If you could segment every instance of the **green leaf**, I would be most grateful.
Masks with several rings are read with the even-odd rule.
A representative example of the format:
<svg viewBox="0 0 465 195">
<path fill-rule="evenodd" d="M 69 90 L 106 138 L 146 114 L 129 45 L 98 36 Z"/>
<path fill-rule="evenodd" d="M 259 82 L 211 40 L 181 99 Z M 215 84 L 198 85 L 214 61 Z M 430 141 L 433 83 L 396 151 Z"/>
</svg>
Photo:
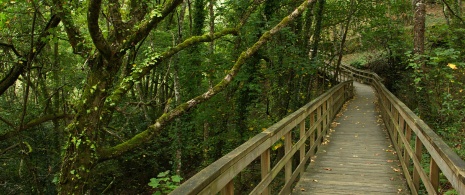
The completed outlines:
<svg viewBox="0 0 465 195">
<path fill-rule="evenodd" d="M 157 175 L 158 178 L 166 177 L 169 173 L 171 171 L 167 170 L 169 171 L 162 172 Z"/>
<path fill-rule="evenodd" d="M 176 183 L 179 183 L 182 179 L 179 175 L 175 175 L 171 177 L 171 180 Z"/>
<path fill-rule="evenodd" d="M 153 188 L 157 188 L 159 185 L 160 180 L 159 182 L 159 180 L 155 178 L 151 178 L 149 183 L 147 184 Z"/>
</svg>

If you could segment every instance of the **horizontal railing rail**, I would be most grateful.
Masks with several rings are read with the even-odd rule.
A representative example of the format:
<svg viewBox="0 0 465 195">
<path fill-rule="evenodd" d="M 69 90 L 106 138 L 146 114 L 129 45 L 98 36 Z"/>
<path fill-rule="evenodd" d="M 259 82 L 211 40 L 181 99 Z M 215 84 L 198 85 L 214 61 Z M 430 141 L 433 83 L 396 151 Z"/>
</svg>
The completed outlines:
<svg viewBox="0 0 465 195">
<path fill-rule="evenodd" d="M 440 174 L 441 173 L 445 176 L 455 190 L 461 195 L 465 195 L 465 162 L 421 119 L 416 115 L 402 102 L 395 96 L 382 84 L 382 80 L 377 74 L 367 71 L 360 70 L 343 64 L 341 67 L 344 71 L 349 72 L 357 81 L 370 84 L 374 87 L 377 92 L 379 105 L 381 114 L 399 158 L 410 189 L 413 194 L 418 194 L 420 189 L 425 190 L 429 194 L 438 194 Z M 430 158 L 429 162 L 422 162 L 424 153 L 427 153 Z M 430 165 L 426 168 L 423 168 L 425 164 Z M 421 181 L 424 185 L 419 185 Z"/>
<path fill-rule="evenodd" d="M 233 194 L 234 192 L 234 178 L 240 173 L 252 162 L 260 158 L 261 180 L 252 191 L 250 194 L 271 194 L 270 184 L 277 176 L 280 171 L 284 168 L 284 187 L 280 190 L 279 194 L 290 194 L 292 185 L 298 176 L 302 174 L 309 159 L 315 152 L 322 143 L 332 121 L 345 102 L 349 99 L 353 97 L 353 81 L 346 81 L 335 86 L 317 98 L 252 138 L 240 146 L 202 170 L 173 191 L 171 194 L 178 194 L 182 195 L 191 194 Z M 271 151 L 274 144 L 282 139 L 284 136 L 284 156 L 271 168 Z M 300 161 L 296 167 L 292 168 L 292 159 L 297 153 Z M 293 144 L 292 138 L 293 134 L 298 132 L 299 140 Z"/>
</svg>

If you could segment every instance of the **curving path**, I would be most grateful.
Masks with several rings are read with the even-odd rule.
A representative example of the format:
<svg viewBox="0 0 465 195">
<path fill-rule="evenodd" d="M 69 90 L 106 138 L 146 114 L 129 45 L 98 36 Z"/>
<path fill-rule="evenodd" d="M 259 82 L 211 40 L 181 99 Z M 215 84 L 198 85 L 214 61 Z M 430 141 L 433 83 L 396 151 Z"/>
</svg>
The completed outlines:
<svg viewBox="0 0 465 195">
<path fill-rule="evenodd" d="M 402 169 L 383 124 L 376 111 L 375 103 L 376 99 L 374 91 L 370 86 L 354 82 L 355 92 L 355 98 L 348 103 L 347 109 L 340 114 L 333 124 L 329 134 L 325 139 L 326 144 L 320 148 L 318 152 L 293 190 L 293 194 L 410 194 L 404 178 L 402 174 Z"/>
</svg>

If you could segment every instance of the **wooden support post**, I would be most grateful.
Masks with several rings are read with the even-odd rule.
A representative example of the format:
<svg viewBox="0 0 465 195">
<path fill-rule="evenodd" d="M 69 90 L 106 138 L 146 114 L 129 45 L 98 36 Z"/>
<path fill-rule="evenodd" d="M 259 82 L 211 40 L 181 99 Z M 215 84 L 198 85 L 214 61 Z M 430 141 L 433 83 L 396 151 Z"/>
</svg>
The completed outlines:
<svg viewBox="0 0 465 195">
<path fill-rule="evenodd" d="M 328 110 L 328 109 L 327 105 L 328 101 L 325 101 L 323 104 L 323 111 L 322 113 L 326 114 L 323 119 L 323 128 L 322 132 L 323 131 L 321 139 L 321 142 L 325 141 L 324 140 L 324 138 L 327 132 L 326 129 L 327 131 L 328 122 L 328 118 L 329 114 L 327 114 Z"/>
<path fill-rule="evenodd" d="M 234 195 L 234 184 L 232 179 L 229 183 L 228 181 L 228 185 L 227 183 L 226 185 L 221 191 L 221 195 Z"/>
<path fill-rule="evenodd" d="M 415 153 L 416 157 L 420 163 L 421 163 L 422 157 L 422 150 L 423 146 L 420 139 L 416 135 L 415 146 Z M 417 192 L 418 192 L 420 185 L 420 179 L 419 172 L 423 170 L 418 170 L 417 171 L 416 166 L 414 166 L 413 175 L 413 183 L 415 187 Z M 421 164 L 420 165 L 417 165 L 421 167 Z"/>
<path fill-rule="evenodd" d="M 412 132 L 411 128 L 408 126 L 406 127 L 406 131 L 405 135 L 406 139 L 408 142 L 406 144 L 408 145 L 404 145 L 405 148 L 410 147 L 411 134 Z M 405 149 L 404 148 L 404 152 L 403 154 L 405 165 L 408 166 L 410 165 L 410 157 L 407 150 Z"/>
<path fill-rule="evenodd" d="M 271 170 L 270 152 L 270 149 L 268 149 L 263 153 L 261 155 L 261 176 L 262 180 L 268 175 Z M 271 191 L 269 187 L 267 186 L 262 193 L 262 195 L 267 195 L 271 194 Z"/>
<path fill-rule="evenodd" d="M 430 175 L 429 175 L 431 183 L 436 193 L 438 193 L 439 185 L 439 168 L 437 164 L 433 158 L 431 156 L 430 165 Z"/>
<path fill-rule="evenodd" d="M 317 132 L 316 137 L 317 135 L 316 139 L 318 139 L 321 135 L 322 137 L 322 123 L 323 121 L 319 122 L 318 121 L 317 128 Z M 317 109 L 317 121 L 320 120 L 321 116 L 322 116 L 321 107 L 320 105 Z M 321 140 L 319 140 L 316 144 L 322 143 L 321 142 Z M 317 146 L 316 148 L 318 148 Z"/>
<path fill-rule="evenodd" d="M 396 128 L 396 126 L 398 127 L 399 126 L 398 113 L 396 109 L 392 107 L 394 106 L 391 103 L 391 112 L 393 117 L 392 121 L 392 131 L 393 135 L 392 140 L 393 138 L 392 143 L 396 145 L 398 144 L 398 140 L 399 138 L 398 134 L 400 130 Z"/>
<path fill-rule="evenodd" d="M 309 142 L 309 147 L 312 148 L 315 143 L 315 137 L 317 130 L 318 129 L 314 129 L 312 133 L 311 131 Z M 315 111 L 313 111 L 310 115 L 309 125 L 310 127 L 311 128 L 316 125 L 318 124 L 315 124 Z M 311 156 L 313 156 L 315 154 L 315 150 L 312 150 L 311 152 Z"/>
<path fill-rule="evenodd" d="M 405 122 L 404 118 L 400 117 L 399 120 L 399 134 L 401 134 L 405 136 L 406 135 L 405 128 Z M 400 151 L 398 152 L 402 152 L 405 151 L 405 147 L 408 147 L 406 146 L 402 147 L 402 143 L 403 143 L 401 138 L 399 135 L 398 142 L 399 149 Z"/>
<path fill-rule="evenodd" d="M 304 139 L 305 137 L 306 132 L 305 131 L 305 120 L 302 120 L 301 124 L 300 122 L 300 128 L 299 126 L 300 132 L 299 131 L 300 136 L 300 139 Z M 303 163 L 305 158 L 306 151 L 305 150 L 305 143 L 303 144 L 302 145 L 300 149 L 300 163 Z M 302 170 L 300 173 L 301 178 L 304 172 L 304 169 L 302 169 Z"/>
<path fill-rule="evenodd" d="M 289 131 L 289 132 L 285 134 L 285 154 L 287 154 L 291 151 L 292 145 L 292 131 Z M 289 182 L 291 178 L 292 174 L 292 157 L 285 165 L 285 183 Z M 290 193 L 290 189 L 284 189 L 284 191 L 289 191 Z"/>
</svg>

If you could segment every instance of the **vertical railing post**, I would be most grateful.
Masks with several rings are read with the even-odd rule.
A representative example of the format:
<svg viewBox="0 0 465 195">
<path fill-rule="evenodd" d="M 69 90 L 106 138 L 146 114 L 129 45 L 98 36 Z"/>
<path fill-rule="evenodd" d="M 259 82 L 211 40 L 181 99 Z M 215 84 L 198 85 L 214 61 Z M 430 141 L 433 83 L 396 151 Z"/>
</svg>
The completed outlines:
<svg viewBox="0 0 465 195">
<path fill-rule="evenodd" d="M 270 153 L 270 149 L 268 149 L 263 153 L 261 155 L 261 176 L 262 180 L 270 173 L 271 169 Z M 267 195 L 271 194 L 270 188 L 267 186 L 262 193 L 262 195 Z"/>
<path fill-rule="evenodd" d="M 437 193 L 438 192 L 439 182 L 439 168 L 437 164 L 433 158 L 431 156 L 430 165 L 430 173 L 429 178 L 433 187 L 435 192 Z"/>
<path fill-rule="evenodd" d="M 321 112 L 325 114 L 325 115 L 323 119 L 323 130 L 322 130 L 323 132 L 321 140 L 323 143 L 324 139 L 324 135 L 325 136 L 327 132 L 326 132 L 328 124 L 328 121 L 329 113 L 327 113 L 328 111 L 328 103 L 329 101 L 328 100 L 323 103 L 323 112 Z"/>
<path fill-rule="evenodd" d="M 421 167 L 422 155 L 422 150 L 423 146 L 421 142 L 421 141 L 418 136 L 416 136 L 415 143 L 415 155 L 418 160 L 420 163 L 420 165 L 417 165 Z M 419 172 L 423 170 L 417 170 L 416 166 L 414 166 L 413 177 L 413 183 L 415 187 L 417 192 L 418 192 L 420 185 L 420 177 Z"/>
<path fill-rule="evenodd" d="M 406 136 L 407 143 L 405 144 L 410 144 L 411 137 L 412 133 L 411 129 L 408 125 L 406 128 L 405 138 Z M 404 162 L 406 166 L 409 166 L 410 162 L 410 157 L 408 151 L 405 149 L 404 152 L 403 157 L 404 155 Z M 411 146 L 409 145 L 405 145 L 405 148 L 406 148 Z"/>
<path fill-rule="evenodd" d="M 285 134 L 285 155 L 289 153 L 291 151 L 292 145 L 292 130 Z M 291 157 L 287 163 L 286 161 L 285 168 L 285 183 L 289 182 L 291 178 L 292 174 L 292 159 Z M 290 189 L 284 189 L 285 192 L 290 192 Z"/>
<path fill-rule="evenodd" d="M 309 145 L 311 149 L 315 143 L 315 134 L 316 136 L 317 129 L 315 128 L 311 133 L 309 141 Z M 315 112 L 316 112 L 314 109 L 310 115 L 309 124 L 310 122 L 309 127 L 312 128 L 314 128 L 312 127 L 318 124 L 315 124 Z M 315 152 L 314 148 L 311 152 L 311 156 L 313 156 Z"/>
<path fill-rule="evenodd" d="M 306 128 L 305 125 L 305 118 L 300 124 L 300 128 L 299 126 L 300 132 L 299 131 L 300 137 L 301 141 L 302 140 L 304 139 L 306 135 L 305 128 Z M 304 163 L 305 155 L 306 151 L 305 150 L 305 141 L 300 148 L 300 164 Z M 301 178 L 304 172 L 304 169 L 302 169 L 302 171 L 300 172 L 300 176 Z"/>
<path fill-rule="evenodd" d="M 317 127 L 317 132 L 316 137 L 317 135 L 316 139 L 320 138 L 320 135 L 322 138 L 322 126 L 323 120 L 320 122 L 318 122 Z M 322 111 L 321 107 L 323 106 L 318 106 L 317 111 L 317 121 L 319 121 L 321 119 L 322 115 Z M 319 140 L 318 140 L 317 144 L 321 143 L 321 139 Z"/>
<path fill-rule="evenodd" d="M 399 119 L 399 131 L 400 129 L 399 134 L 405 135 L 404 136 L 404 138 L 406 134 L 405 129 L 405 122 L 404 118 L 399 115 L 401 114 L 398 114 L 400 118 Z M 403 152 L 401 151 L 406 149 L 404 148 L 408 146 L 406 146 L 402 147 L 402 140 L 400 136 L 399 135 L 398 142 L 399 143 L 397 143 L 399 147 L 400 151 L 398 152 Z"/>
<path fill-rule="evenodd" d="M 396 145 L 398 144 L 398 138 L 399 140 L 398 132 L 399 134 L 399 129 L 396 128 L 397 125 L 397 127 L 399 126 L 398 113 L 393 104 L 391 104 L 391 113 L 393 117 L 392 122 L 392 132 L 393 138 L 392 143 Z"/>
<path fill-rule="evenodd" d="M 226 186 L 222 189 L 220 194 L 223 195 L 233 195 L 234 193 L 234 184 L 232 179 L 227 185 L 226 183 Z"/>
</svg>

